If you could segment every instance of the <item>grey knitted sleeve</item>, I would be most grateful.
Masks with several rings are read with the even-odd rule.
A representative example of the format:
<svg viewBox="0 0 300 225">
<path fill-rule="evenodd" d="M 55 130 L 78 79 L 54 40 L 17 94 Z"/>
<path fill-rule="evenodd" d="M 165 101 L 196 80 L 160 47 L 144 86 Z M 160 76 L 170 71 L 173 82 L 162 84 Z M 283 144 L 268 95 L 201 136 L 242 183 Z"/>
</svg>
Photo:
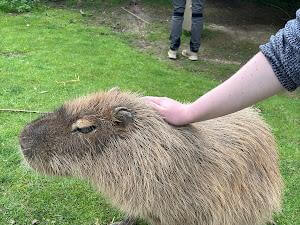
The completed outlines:
<svg viewBox="0 0 300 225">
<path fill-rule="evenodd" d="M 277 34 L 271 37 L 269 42 L 265 44 L 260 46 L 261 51 L 270 63 L 278 79 L 284 88 L 285 88 L 289 91 L 295 90 L 300 84 L 300 8 L 296 13 L 296 19 L 291 20 L 287 23 L 283 29 L 279 30 Z"/>
</svg>

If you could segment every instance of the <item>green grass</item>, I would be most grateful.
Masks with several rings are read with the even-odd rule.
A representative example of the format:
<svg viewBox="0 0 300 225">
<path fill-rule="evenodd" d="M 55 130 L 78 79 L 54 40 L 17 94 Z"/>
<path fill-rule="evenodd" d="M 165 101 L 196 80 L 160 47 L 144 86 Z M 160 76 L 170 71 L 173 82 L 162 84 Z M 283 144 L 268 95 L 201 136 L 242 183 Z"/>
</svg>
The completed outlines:
<svg viewBox="0 0 300 225">
<path fill-rule="evenodd" d="M 137 91 L 149 95 L 160 95 L 167 96 L 184 101 L 192 101 L 218 84 L 218 79 L 212 79 L 211 74 L 221 74 L 228 77 L 237 67 L 232 65 L 227 66 L 203 62 L 193 65 L 201 65 L 201 70 L 191 69 L 189 63 L 178 66 L 158 59 L 154 56 L 135 50 L 125 36 L 118 34 L 107 28 L 90 25 L 77 11 L 50 8 L 45 10 L 16 16 L 0 13 L 0 84 L 0 108 L 13 108 L 49 111 L 69 99 L 92 92 L 118 86 L 126 90 Z M 77 180 L 64 178 L 44 177 L 38 175 L 27 169 L 23 164 L 18 145 L 18 135 L 24 125 L 38 116 L 33 114 L 7 113 L 0 112 L 0 224 L 4 225 L 13 223 L 23 225 L 31 224 L 36 219 L 41 224 L 78 225 L 106 224 L 113 220 L 122 219 L 122 214 L 118 210 L 111 207 L 108 200 L 92 189 L 87 183 Z M 299 114 L 300 105 L 298 98 L 281 95 L 272 98 L 258 105 L 266 119 L 272 127 L 280 148 L 281 169 L 286 185 L 283 212 L 275 218 L 278 225 L 295 225 L 300 224 L 300 185 Z"/>
</svg>

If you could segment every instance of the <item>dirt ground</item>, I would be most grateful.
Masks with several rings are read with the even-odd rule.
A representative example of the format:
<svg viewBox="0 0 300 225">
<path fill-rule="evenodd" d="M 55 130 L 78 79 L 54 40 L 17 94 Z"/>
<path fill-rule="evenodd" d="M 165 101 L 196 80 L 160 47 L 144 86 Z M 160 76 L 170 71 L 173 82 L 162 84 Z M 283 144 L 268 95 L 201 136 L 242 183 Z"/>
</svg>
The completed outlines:
<svg viewBox="0 0 300 225">
<path fill-rule="evenodd" d="M 267 5 L 259 5 L 251 3 L 246 3 L 242 0 L 207 0 L 204 11 L 204 29 L 202 35 L 202 42 L 199 53 L 199 62 L 191 62 L 180 56 L 178 60 L 174 61 L 169 60 L 167 56 L 167 52 L 169 48 L 169 37 L 171 24 L 172 6 L 171 1 L 167 2 L 158 0 L 153 1 L 149 0 L 119 0 L 123 3 L 114 4 L 107 0 L 95 0 L 86 2 L 79 0 L 74 8 L 87 18 L 88 23 L 94 25 L 103 25 L 111 27 L 114 32 L 120 35 L 135 48 L 141 51 L 146 52 L 161 60 L 166 61 L 172 66 L 177 66 L 198 74 L 209 71 L 212 78 L 222 81 L 228 78 L 235 71 L 255 54 L 259 51 L 259 45 L 267 42 L 272 34 L 275 34 L 290 19 L 295 18 L 295 12 L 288 12 L 279 7 Z M 181 49 L 188 48 L 190 35 L 186 32 L 183 32 Z M 65 2 L 54 2 L 55 7 L 68 7 Z M 213 67 L 223 65 L 222 70 L 218 69 L 215 74 L 212 75 Z M 292 92 L 291 97 L 296 96 Z"/>
<path fill-rule="evenodd" d="M 148 0 L 124 0 L 124 3 L 120 5 L 109 7 L 105 5 L 97 9 L 89 7 L 85 9 L 91 11 L 91 16 L 89 22 L 98 25 L 103 25 L 110 26 L 115 32 L 126 36 L 133 47 L 150 54 L 175 66 L 184 68 L 195 73 L 200 73 L 219 64 L 224 65 L 222 73 L 211 74 L 212 78 L 222 81 L 228 78 L 235 71 L 255 54 L 259 51 L 259 45 L 266 43 L 273 34 L 283 27 L 288 20 L 295 18 L 295 12 L 288 12 L 280 8 L 273 5 L 259 5 L 251 3 L 246 3 L 241 0 L 212 0 L 206 1 L 204 13 L 204 30 L 202 36 L 202 42 L 199 54 L 200 61 L 196 62 L 190 62 L 182 57 L 175 61 L 170 61 L 167 56 L 167 52 L 169 48 L 169 35 L 171 24 L 172 7 L 171 2 L 162 4 L 152 3 Z M 181 49 L 188 48 L 189 42 L 189 34 L 183 31 Z M 286 93 L 291 97 L 299 97 L 299 91 L 291 93 Z M 202 66 L 204 62 L 206 66 Z"/>
<path fill-rule="evenodd" d="M 258 51 L 259 45 L 267 42 L 271 35 L 283 27 L 286 21 L 294 17 L 292 14 L 274 6 L 260 6 L 249 3 L 246 4 L 239 0 L 210 0 L 205 3 L 204 17 L 205 23 L 202 38 L 202 45 L 199 54 L 201 60 L 215 63 L 241 65 L 245 62 Z M 115 32 L 127 33 L 134 36 L 133 45 L 141 50 L 149 52 L 164 60 L 169 46 L 169 34 L 171 23 L 172 7 L 171 2 L 162 4 L 152 3 L 142 0 L 136 0 L 134 1 L 126 1 L 121 5 L 101 9 L 93 10 L 91 20 L 92 23 L 112 26 Z M 188 47 L 189 39 L 189 34 L 185 33 L 182 39 L 182 48 Z"/>
</svg>

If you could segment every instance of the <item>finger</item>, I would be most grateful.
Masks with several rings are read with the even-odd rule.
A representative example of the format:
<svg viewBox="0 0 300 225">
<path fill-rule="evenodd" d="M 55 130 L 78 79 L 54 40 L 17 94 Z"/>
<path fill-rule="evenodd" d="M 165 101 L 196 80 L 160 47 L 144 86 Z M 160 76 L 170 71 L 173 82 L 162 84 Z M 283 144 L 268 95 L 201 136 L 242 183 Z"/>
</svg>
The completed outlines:
<svg viewBox="0 0 300 225">
<path fill-rule="evenodd" d="M 165 115 L 164 114 L 165 108 L 155 103 L 151 102 L 149 102 L 149 106 L 150 106 L 156 111 L 160 114 L 160 117 L 161 115 L 164 119 Z"/>
<path fill-rule="evenodd" d="M 146 97 L 142 97 L 142 101 L 143 100 L 147 103 L 154 103 L 160 105 L 161 101 L 161 97 L 149 96 L 144 96 Z"/>
</svg>

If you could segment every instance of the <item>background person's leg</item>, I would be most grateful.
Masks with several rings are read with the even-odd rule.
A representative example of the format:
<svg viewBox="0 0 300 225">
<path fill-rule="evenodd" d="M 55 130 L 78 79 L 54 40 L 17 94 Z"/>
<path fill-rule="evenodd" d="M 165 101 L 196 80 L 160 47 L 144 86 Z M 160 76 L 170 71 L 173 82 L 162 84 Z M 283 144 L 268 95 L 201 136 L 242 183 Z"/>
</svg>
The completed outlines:
<svg viewBox="0 0 300 225">
<path fill-rule="evenodd" d="M 192 24 L 191 31 L 190 50 L 193 52 L 198 52 L 199 49 L 201 44 L 201 35 L 203 28 L 203 12 L 204 4 L 205 0 L 192 0 Z"/>
<path fill-rule="evenodd" d="M 173 7 L 174 9 L 172 19 L 172 25 L 170 39 L 171 40 L 170 49 L 174 51 L 178 49 L 180 45 L 181 39 L 180 39 L 182 32 L 182 26 L 184 13 L 186 2 L 186 0 L 173 0 Z"/>
</svg>

